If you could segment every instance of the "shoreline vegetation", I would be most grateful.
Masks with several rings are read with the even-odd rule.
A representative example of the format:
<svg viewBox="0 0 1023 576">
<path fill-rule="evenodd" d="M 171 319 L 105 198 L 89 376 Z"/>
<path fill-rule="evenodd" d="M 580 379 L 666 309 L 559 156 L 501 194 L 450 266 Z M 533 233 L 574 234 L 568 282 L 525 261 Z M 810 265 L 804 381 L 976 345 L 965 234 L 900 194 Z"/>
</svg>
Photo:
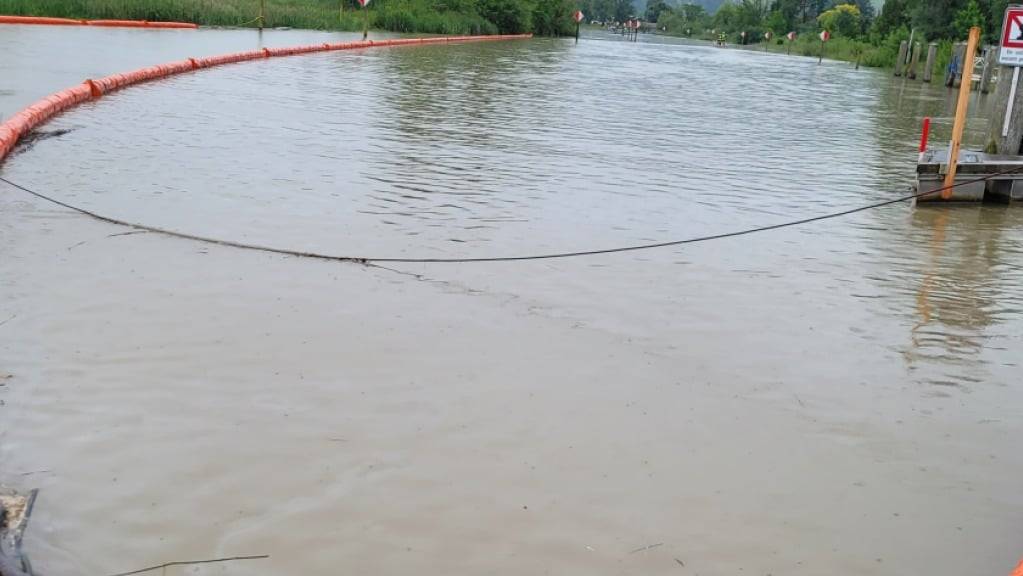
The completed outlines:
<svg viewBox="0 0 1023 576">
<path fill-rule="evenodd" d="M 1008 0 L 886 0 L 879 9 L 875 0 L 727 0 L 712 12 L 706 9 L 709 0 L 647 0 L 643 13 L 635 14 L 631 0 L 577 0 L 590 22 L 622 22 L 636 18 L 656 27 L 660 34 L 713 41 L 723 40 L 726 44 L 781 53 L 789 53 L 788 33 L 795 32 L 798 37 L 791 44 L 791 54 L 817 57 L 820 53 L 819 33 L 826 29 L 831 35 L 824 58 L 859 63 L 864 67 L 894 68 L 902 41 L 922 42 L 924 50 L 931 41 L 938 45 L 934 74 L 943 74 L 950 61 L 953 42 L 965 40 L 970 27 L 977 26 L 984 32 L 984 44 L 996 44 Z"/>
<path fill-rule="evenodd" d="M 405 33 L 476 35 L 530 33 L 549 36 L 570 35 L 575 29 L 570 17 L 575 8 L 572 0 L 373 0 L 368 7 L 370 28 Z M 193 22 L 202 26 L 257 27 L 261 0 L 0 0 L 0 15 L 40 16 L 82 19 L 118 19 Z M 356 0 L 265 0 L 265 28 L 283 27 L 320 30 L 357 31 L 363 28 L 364 16 Z"/>
</svg>

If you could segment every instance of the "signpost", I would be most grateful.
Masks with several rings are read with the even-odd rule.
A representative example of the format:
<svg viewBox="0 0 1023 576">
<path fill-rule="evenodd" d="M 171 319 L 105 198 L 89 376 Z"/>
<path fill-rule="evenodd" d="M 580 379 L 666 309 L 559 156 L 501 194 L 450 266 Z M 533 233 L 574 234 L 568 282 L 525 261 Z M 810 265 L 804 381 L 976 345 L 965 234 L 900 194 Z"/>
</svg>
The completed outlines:
<svg viewBox="0 0 1023 576">
<path fill-rule="evenodd" d="M 363 40 L 366 40 L 368 36 L 368 23 L 369 19 L 367 6 L 370 0 L 358 0 L 364 14 L 364 21 Z"/>
<path fill-rule="evenodd" d="M 792 31 L 787 34 L 787 38 L 789 42 L 788 45 L 788 54 L 791 55 L 792 44 L 796 39 L 798 34 L 794 31 Z"/>
<path fill-rule="evenodd" d="M 575 42 L 578 43 L 580 31 L 580 25 L 584 18 L 583 12 L 577 9 L 573 14 L 573 19 L 576 23 L 575 36 Z"/>
<path fill-rule="evenodd" d="M 770 31 L 766 31 L 764 34 L 765 44 L 765 50 L 766 52 L 768 48 L 768 44 L 769 44 L 772 37 L 772 33 Z"/>
<path fill-rule="evenodd" d="M 1009 66 L 1023 66 L 1023 7 L 1009 7 L 1006 12 L 1003 28 L 999 58 L 999 64 Z"/>
<path fill-rule="evenodd" d="M 821 49 L 820 53 L 819 64 L 823 63 L 822 62 L 825 50 L 825 43 L 830 39 L 831 35 L 828 30 L 823 30 L 819 35 L 821 42 Z"/>
<path fill-rule="evenodd" d="M 999 64 L 1013 67 L 1012 78 L 1002 131 L 1003 138 L 1008 136 L 1015 101 L 1019 82 L 1020 68 L 1023 64 L 1023 8 L 1017 7 L 1009 7 L 1006 11 L 1003 27 L 999 57 Z"/>
</svg>

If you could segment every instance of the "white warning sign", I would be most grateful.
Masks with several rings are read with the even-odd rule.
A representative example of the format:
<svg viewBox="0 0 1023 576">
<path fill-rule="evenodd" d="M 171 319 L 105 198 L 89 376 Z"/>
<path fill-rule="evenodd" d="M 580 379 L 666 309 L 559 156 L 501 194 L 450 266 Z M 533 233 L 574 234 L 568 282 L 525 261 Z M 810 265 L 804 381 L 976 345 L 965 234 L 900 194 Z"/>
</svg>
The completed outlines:
<svg viewBox="0 0 1023 576">
<path fill-rule="evenodd" d="M 1003 27 L 999 59 L 999 64 L 1010 66 L 1023 66 L 1023 7 L 1011 7 L 1007 9 Z"/>
</svg>

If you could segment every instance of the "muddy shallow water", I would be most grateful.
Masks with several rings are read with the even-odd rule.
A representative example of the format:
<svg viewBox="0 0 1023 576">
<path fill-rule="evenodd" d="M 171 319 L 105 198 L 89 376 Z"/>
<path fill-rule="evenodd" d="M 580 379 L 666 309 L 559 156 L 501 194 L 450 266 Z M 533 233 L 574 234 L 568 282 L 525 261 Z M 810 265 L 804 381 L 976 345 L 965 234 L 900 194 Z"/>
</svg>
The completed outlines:
<svg viewBox="0 0 1023 576">
<path fill-rule="evenodd" d="M 388 269 L 310 261 L 141 234 L 84 218 L 0 185 L 0 323 L 0 372 L 13 374 L 0 389 L 0 483 L 42 490 L 25 545 L 42 574 L 105 574 L 174 560 L 265 553 L 271 559 L 201 567 L 197 573 L 425 574 L 1004 574 L 1023 554 L 1020 364 L 1023 360 L 1023 211 L 997 207 L 915 208 L 901 205 L 799 228 L 699 245 L 575 260 L 475 265 L 393 265 Z M 103 214 L 206 236 L 354 256 L 473 256 L 525 254 L 659 241 L 782 221 L 895 197 L 910 184 L 920 116 L 936 116 L 936 141 L 947 137 L 951 105 L 944 88 L 892 81 L 886 72 L 668 40 L 627 43 L 598 34 L 579 43 L 548 40 L 323 54 L 223 67 L 126 90 L 70 112 L 45 127 L 69 133 L 40 141 L 4 162 L 0 175 Z M 66 30 L 0 27 L 0 113 L 7 115 L 39 96 L 95 75 L 177 58 L 340 37 L 306 32 Z M 978 96 L 968 138 L 981 141 L 987 103 Z"/>
</svg>

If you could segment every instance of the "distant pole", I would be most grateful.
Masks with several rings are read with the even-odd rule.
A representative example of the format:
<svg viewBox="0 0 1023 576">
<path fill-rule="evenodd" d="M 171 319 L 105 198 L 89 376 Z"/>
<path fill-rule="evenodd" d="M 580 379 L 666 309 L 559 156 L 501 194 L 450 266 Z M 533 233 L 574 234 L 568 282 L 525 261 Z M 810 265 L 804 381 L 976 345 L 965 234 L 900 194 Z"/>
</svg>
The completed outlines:
<svg viewBox="0 0 1023 576">
<path fill-rule="evenodd" d="M 898 55 L 895 65 L 894 76 L 901 77 L 903 73 L 903 68 L 905 64 L 909 43 L 904 40 L 900 44 Z"/>
<path fill-rule="evenodd" d="M 259 17 L 258 19 L 259 23 L 259 30 L 262 31 L 264 27 L 265 23 L 265 0 L 260 0 Z"/>
<path fill-rule="evenodd" d="M 344 7 L 344 1 L 346 0 L 339 0 L 339 24 L 344 22 L 343 21 Z"/>
<path fill-rule="evenodd" d="M 984 69 L 981 77 L 979 89 L 981 93 L 986 94 L 990 93 L 990 85 L 996 63 L 996 56 L 998 49 L 992 46 L 993 47 L 989 47 L 985 55 L 985 60 Z"/>
<path fill-rule="evenodd" d="M 968 109 L 971 87 L 970 89 L 972 75 L 974 67 L 974 59 L 981 32 L 979 27 L 971 27 L 963 65 L 963 76 L 965 80 L 961 85 L 957 102 L 956 114 L 953 126 L 952 139 L 950 145 L 947 171 L 944 182 L 944 189 L 941 194 L 942 199 L 947 200 L 953 196 L 951 187 L 955 181 L 958 160 Z"/>
<path fill-rule="evenodd" d="M 368 4 L 370 0 L 358 0 L 363 12 L 363 18 L 364 22 L 363 31 L 363 40 L 365 41 L 368 37 L 368 26 L 369 22 L 368 9 Z"/>
<path fill-rule="evenodd" d="M 581 23 L 585 17 L 582 11 L 578 10 L 573 13 L 573 19 L 576 23 L 575 38 L 575 43 L 578 44 L 580 31 L 580 27 Z"/>
<path fill-rule="evenodd" d="M 911 80 L 915 80 L 917 76 L 916 71 L 920 57 L 920 53 L 922 49 L 922 46 L 920 42 L 916 42 L 913 46 L 912 55 L 910 61 L 908 70 L 906 74 L 906 77 Z"/>
<path fill-rule="evenodd" d="M 925 68 L 923 72 L 923 82 L 931 83 L 932 79 L 936 56 L 937 50 L 937 43 L 929 43 L 928 52 Z"/>
</svg>

